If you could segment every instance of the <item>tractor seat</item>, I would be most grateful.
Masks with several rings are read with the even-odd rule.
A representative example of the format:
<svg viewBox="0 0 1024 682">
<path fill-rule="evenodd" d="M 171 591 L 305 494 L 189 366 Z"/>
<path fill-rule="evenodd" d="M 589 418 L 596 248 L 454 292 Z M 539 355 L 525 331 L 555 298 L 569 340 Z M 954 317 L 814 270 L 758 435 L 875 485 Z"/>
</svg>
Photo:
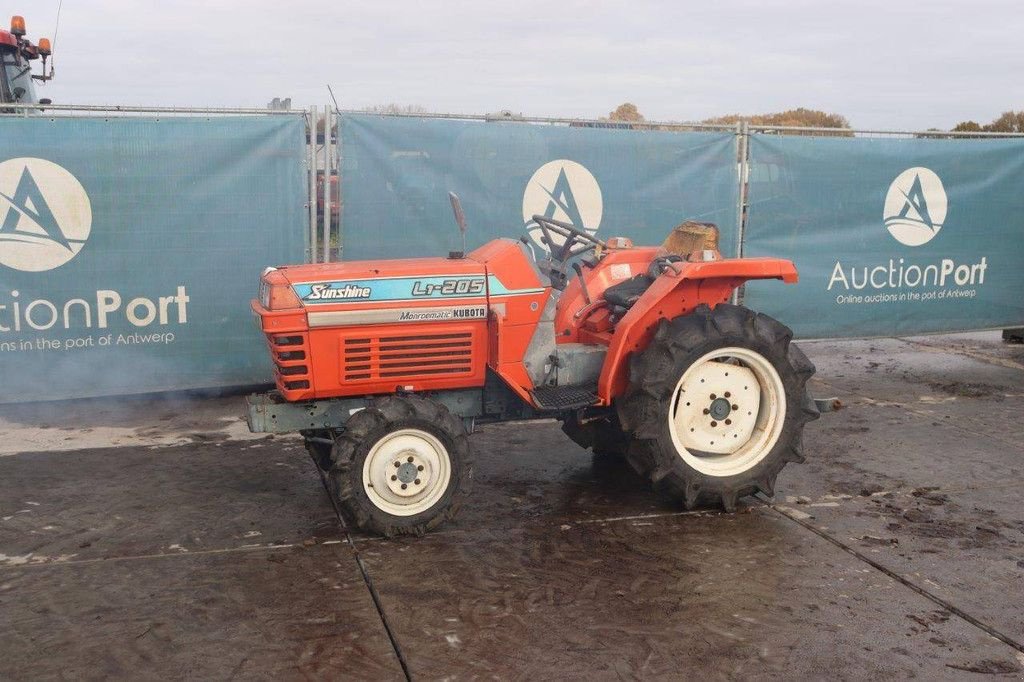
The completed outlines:
<svg viewBox="0 0 1024 682">
<path fill-rule="evenodd" d="M 627 310 L 642 296 L 655 280 L 648 274 L 640 274 L 609 287 L 604 292 L 604 300 L 613 308 L 619 308 Z"/>
</svg>

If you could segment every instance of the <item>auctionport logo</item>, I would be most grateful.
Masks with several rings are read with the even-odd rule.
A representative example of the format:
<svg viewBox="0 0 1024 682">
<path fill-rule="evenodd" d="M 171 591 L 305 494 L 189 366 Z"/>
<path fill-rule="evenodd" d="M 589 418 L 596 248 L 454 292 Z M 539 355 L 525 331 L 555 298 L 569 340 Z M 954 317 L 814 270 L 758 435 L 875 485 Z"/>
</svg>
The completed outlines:
<svg viewBox="0 0 1024 682">
<path fill-rule="evenodd" d="M 16 158 L 0 163 L 0 265 L 27 272 L 40 272 L 54 269 L 68 262 L 81 251 L 91 231 L 92 217 L 91 204 L 83 186 L 69 171 L 51 161 L 35 158 Z"/>
<path fill-rule="evenodd" d="M 902 172 L 890 185 L 884 205 L 884 224 L 894 239 L 907 246 L 919 246 L 925 244 L 938 234 L 946 217 L 948 205 L 947 196 L 941 180 L 937 174 L 928 168 L 920 167 L 913 167 Z"/>
<path fill-rule="evenodd" d="M 546 163 L 533 173 L 524 191 L 522 207 L 523 219 L 531 239 L 544 250 L 550 249 L 542 240 L 543 232 L 532 220 L 532 216 L 537 214 L 572 224 L 577 229 L 593 234 L 597 232 L 603 215 L 603 200 L 600 186 L 591 172 L 581 164 L 570 160 L 561 159 Z M 561 234 L 551 234 L 556 246 L 563 244 L 565 239 Z"/>
<path fill-rule="evenodd" d="M 896 255 L 884 262 L 865 265 L 848 265 L 836 259 L 826 290 L 838 292 L 835 300 L 837 304 L 867 303 L 910 302 L 977 297 L 977 287 L 984 285 L 988 264 L 986 255 L 973 262 L 962 262 L 949 258 L 920 262 Z M 890 185 L 883 209 L 884 224 L 892 237 L 905 246 L 916 247 L 930 242 L 942 228 L 948 212 L 948 199 L 941 180 L 934 171 L 923 167 L 912 167 L 900 173 Z"/>
</svg>

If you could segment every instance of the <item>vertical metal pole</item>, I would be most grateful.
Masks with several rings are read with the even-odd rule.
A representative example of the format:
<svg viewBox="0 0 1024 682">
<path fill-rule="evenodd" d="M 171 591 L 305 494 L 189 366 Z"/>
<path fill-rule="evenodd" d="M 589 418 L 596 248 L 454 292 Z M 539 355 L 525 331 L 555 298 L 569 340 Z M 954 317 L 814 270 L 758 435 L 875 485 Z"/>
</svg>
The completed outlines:
<svg viewBox="0 0 1024 682">
<path fill-rule="evenodd" d="M 744 246 L 748 184 L 749 177 L 748 156 L 748 149 L 747 145 L 749 132 L 748 123 L 745 121 L 737 123 L 738 178 L 737 229 L 736 257 L 742 258 L 744 254 Z"/>
<path fill-rule="evenodd" d="M 737 122 L 736 132 L 737 138 L 737 152 L 738 194 L 736 224 L 736 257 L 741 259 L 744 255 L 744 247 L 747 197 L 749 173 L 747 157 L 748 153 L 747 148 L 749 129 L 746 121 Z M 741 305 L 744 297 L 744 286 L 742 285 L 733 290 L 732 301 L 733 305 Z"/>
<path fill-rule="evenodd" d="M 344 211 L 344 198 L 342 194 L 342 166 L 343 158 L 342 135 L 342 127 L 341 114 L 336 112 L 337 107 L 334 114 L 337 127 L 337 132 L 334 157 L 336 164 L 336 172 L 338 192 L 338 216 L 335 228 L 336 241 L 337 245 L 336 250 L 336 255 L 339 261 L 344 259 L 344 242 L 342 224 L 342 219 Z"/>
<path fill-rule="evenodd" d="M 325 105 L 323 109 L 324 136 L 323 179 L 323 229 L 322 262 L 326 263 L 330 261 L 331 211 L 331 151 L 332 147 L 331 140 L 331 108 Z"/>
<path fill-rule="evenodd" d="M 307 175 L 308 189 L 308 237 L 307 262 L 317 262 L 317 218 L 316 167 L 317 163 L 316 154 L 316 105 L 309 106 L 308 122 L 309 126 L 307 156 L 307 163 L 308 171 Z"/>
</svg>

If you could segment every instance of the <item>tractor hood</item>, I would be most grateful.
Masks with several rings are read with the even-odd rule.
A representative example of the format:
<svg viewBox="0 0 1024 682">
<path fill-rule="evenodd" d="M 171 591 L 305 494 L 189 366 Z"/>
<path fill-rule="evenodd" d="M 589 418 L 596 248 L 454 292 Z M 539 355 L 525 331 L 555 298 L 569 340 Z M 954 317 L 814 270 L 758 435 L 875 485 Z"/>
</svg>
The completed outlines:
<svg viewBox="0 0 1024 682">
<path fill-rule="evenodd" d="M 419 258 L 410 259 L 313 264 L 283 267 L 276 270 L 289 284 L 305 307 L 367 303 L 426 301 L 433 299 L 486 297 L 486 269 L 484 264 L 471 259 Z"/>
</svg>

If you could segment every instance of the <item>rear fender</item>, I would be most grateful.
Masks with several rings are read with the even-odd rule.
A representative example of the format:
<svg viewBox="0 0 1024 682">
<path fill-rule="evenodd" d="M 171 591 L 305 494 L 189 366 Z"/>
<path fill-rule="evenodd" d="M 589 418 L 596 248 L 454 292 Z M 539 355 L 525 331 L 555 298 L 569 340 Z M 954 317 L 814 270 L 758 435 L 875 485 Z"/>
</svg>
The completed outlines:
<svg viewBox="0 0 1024 682">
<path fill-rule="evenodd" d="M 712 307 L 729 301 L 733 291 L 746 281 L 757 279 L 779 279 L 787 283 L 796 283 L 798 279 L 796 267 L 789 260 L 768 258 L 749 258 L 678 264 L 679 273 L 668 270 L 659 277 L 654 282 L 616 325 L 598 384 L 598 395 L 602 404 L 608 405 L 626 390 L 629 378 L 628 362 L 631 354 L 646 348 L 661 320 L 674 318 L 691 312 L 702 303 Z"/>
</svg>

